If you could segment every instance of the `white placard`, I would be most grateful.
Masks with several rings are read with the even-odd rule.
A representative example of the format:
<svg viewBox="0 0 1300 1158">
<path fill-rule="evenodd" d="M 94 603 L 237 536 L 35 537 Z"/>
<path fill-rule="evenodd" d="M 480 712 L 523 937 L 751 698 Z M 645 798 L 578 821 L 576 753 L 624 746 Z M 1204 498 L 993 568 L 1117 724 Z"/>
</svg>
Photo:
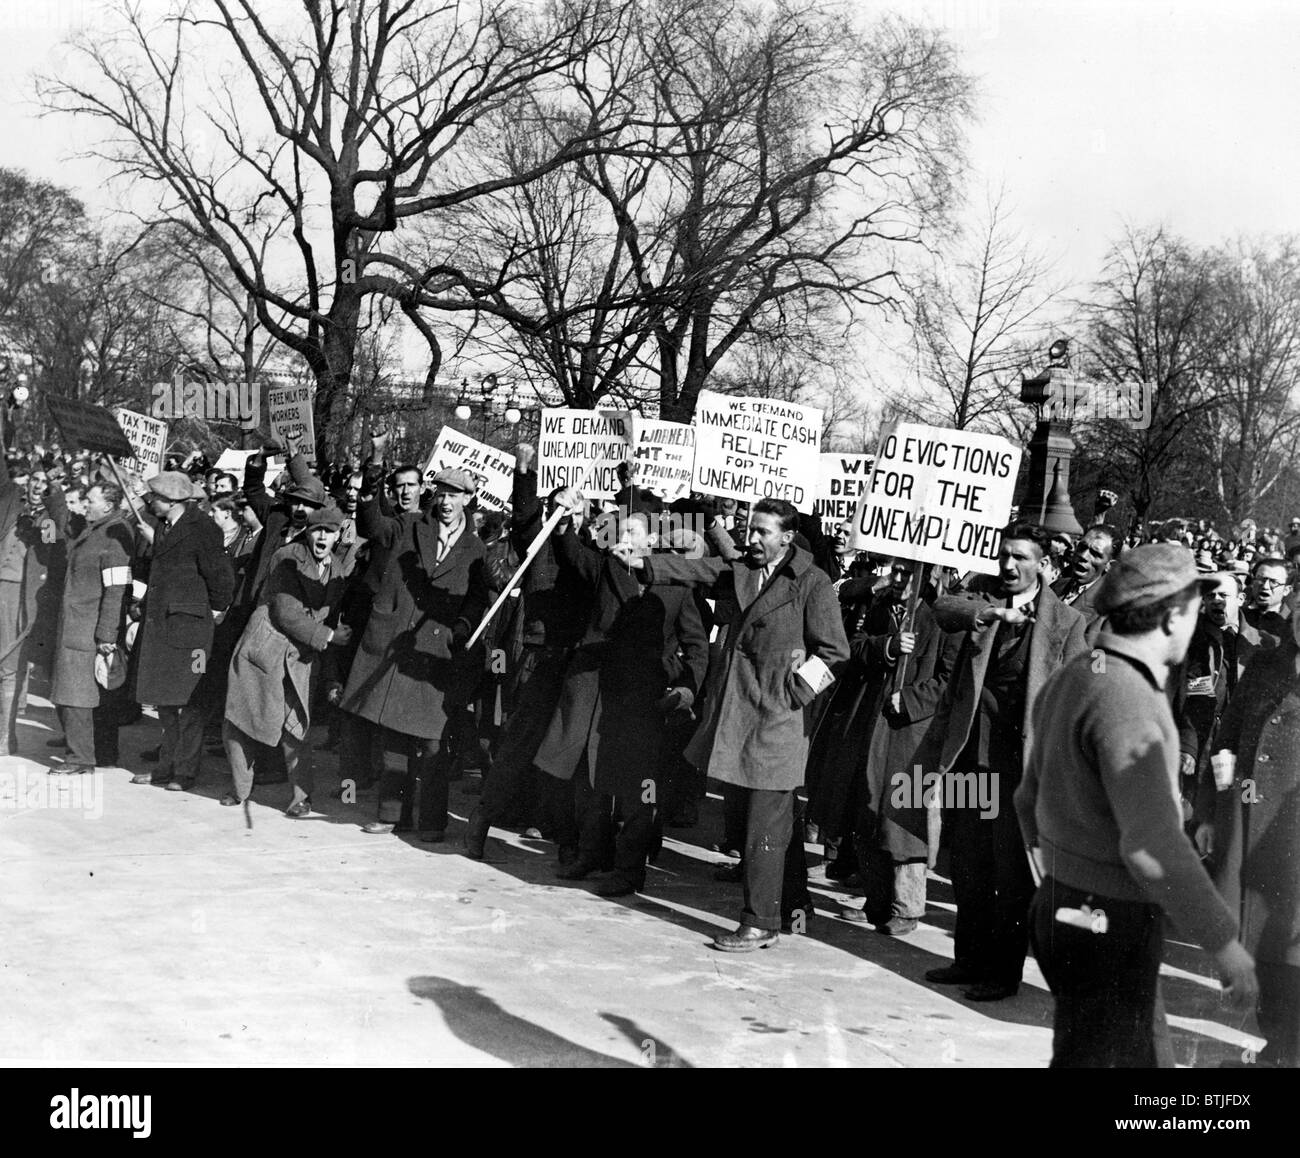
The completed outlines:
<svg viewBox="0 0 1300 1158">
<path fill-rule="evenodd" d="M 852 522 L 860 496 L 869 481 L 873 460 L 873 455 L 860 453 L 845 454 L 823 453 L 820 457 L 820 471 L 815 513 L 821 518 L 823 532 L 831 536 L 838 525 L 846 521 Z"/>
<path fill-rule="evenodd" d="M 998 436 L 905 423 L 884 426 L 871 478 L 855 513 L 854 547 L 876 553 L 986 574 L 996 574 L 1001 529 L 1009 519 L 1021 454 L 1020 448 Z"/>
<path fill-rule="evenodd" d="M 516 463 L 515 456 L 478 441 L 448 426 L 443 426 L 424 471 L 425 484 L 432 485 L 434 476 L 443 469 L 460 468 L 469 471 L 478 480 L 478 501 L 483 508 L 502 512 L 510 504 Z"/>
<path fill-rule="evenodd" d="M 638 417 L 634 420 L 634 442 L 631 463 L 631 484 L 654 493 L 670 503 L 690 495 L 693 483 L 695 448 L 695 429 L 687 424 Z"/>
<path fill-rule="evenodd" d="M 229 473 L 235 477 L 241 489 L 244 485 L 245 472 L 248 459 L 260 452 L 256 450 L 241 450 L 233 448 L 225 448 L 213 465 L 213 469 Z M 278 456 L 268 456 L 266 464 L 265 476 L 267 480 L 274 480 L 285 467 L 285 460 Z"/>
<path fill-rule="evenodd" d="M 267 406 L 269 414 L 269 423 L 273 436 L 285 446 L 288 457 L 300 452 L 309 459 L 315 458 L 315 442 L 313 408 L 314 387 L 308 384 L 283 386 L 269 386 L 267 390 Z"/>
<path fill-rule="evenodd" d="M 630 458 L 633 433 L 633 415 L 626 411 L 546 408 L 542 410 L 538 454 L 538 494 L 545 496 L 558 487 L 569 486 L 582 488 L 588 497 L 611 498 L 623 488 L 616 469 Z"/>
<path fill-rule="evenodd" d="M 163 468 L 168 432 L 168 423 L 124 408 L 114 408 L 113 413 L 135 453 L 132 459 L 121 462 L 124 479 L 137 495 L 144 492 L 146 480 L 160 473 Z"/>
<path fill-rule="evenodd" d="M 696 430 L 695 489 L 705 493 L 745 500 L 772 498 L 789 500 L 801 513 L 813 513 L 820 467 L 820 447 L 823 419 L 822 410 L 776 400 L 723 395 L 708 391 L 699 392 L 694 419 Z"/>
</svg>

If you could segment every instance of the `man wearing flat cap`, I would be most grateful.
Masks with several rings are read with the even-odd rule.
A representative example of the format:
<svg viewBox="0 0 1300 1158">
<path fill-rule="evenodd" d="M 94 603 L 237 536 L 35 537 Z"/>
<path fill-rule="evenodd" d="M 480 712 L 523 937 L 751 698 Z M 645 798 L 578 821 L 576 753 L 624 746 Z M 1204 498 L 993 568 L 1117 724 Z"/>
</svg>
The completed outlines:
<svg viewBox="0 0 1300 1158">
<path fill-rule="evenodd" d="M 156 706 L 162 728 L 159 764 L 154 776 L 137 775 L 132 782 L 162 784 L 175 791 L 190 788 L 198 778 L 203 726 L 202 712 L 195 693 L 212 657 L 215 615 L 227 610 L 233 596 L 234 574 L 217 525 L 198 511 L 194 501 L 204 493 L 181 472 L 164 472 L 147 481 L 149 506 L 159 523 L 153 535 L 152 558 L 138 646 L 137 700 Z"/>
<path fill-rule="evenodd" d="M 1035 954 L 1056 1001 L 1052 1067 L 1156 1067 L 1156 1035 L 1165 1031 L 1157 1012 L 1164 915 L 1214 957 L 1230 997 L 1249 1002 L 1257 991 L 1254 963 L 1238 939 L 1237 920 L 1217 893 L 1184 831 L 1179 792 L 1179 738 L 1164 686 L 1172 668 L 1183 659 L 1196 626 L 1205 579 L 1198 574 L 1192 552 L 1177 544 L 1161 543 L 1130 549 L 1109 570 L 1096 603 L 1107 624 L 1091 652 L 1074 657 L 1049 679 L 1033 708 L 1033 736 L 1025 776 L 1014 798 L 1021 827 L 1043 877 L 1031 905 L 1031 936 Z"/>
<path fill-rule="evenodd" d="M 347 578 L 345 564 L 333 553 L 345 516 L 333 505 L 311 511 L 301 536 L 276 552 L 257 607 L 232 656 L 222 739 L 231 765 L 232 789 L 220 800 L 223 805 L 237 805 L 247 799 L 253 789 L 253 765 L 258 744 L 281 750 L 293 793 L 285 815 L 295 818 L 310 815 L 313 786 L 312 753 L 308 733 L 314 689 L 330 651 L 348 644 L 351 630 L 336 621 Z M 334 673 L 325 671 L 324 678 L 330 682 Z"/>
<path fill-rule="evenodd" d="M 468 521 L 466 509 L 476 492 L 475 480 L 466 470 L 446 469 L 437 473 L 429 512 L 384 516 L 374 495 L 358 507 L 358 530 L 387 561 L 339 707 L 378 727 L 383 743 L 407 756 L 405 774 L 385 770 L 380 782 L 378 818 L 363 831 L 379 834 L 412 829 L 417 818 L 414 810 L 417 781 L 422 781 L 418 818 L 420 834 L 433 842 L 444 838 L 447 821 L 447 722 L 467 701 L 483 662 L 464 647 L 490 602 L 483 544 Z"/>
</svg>

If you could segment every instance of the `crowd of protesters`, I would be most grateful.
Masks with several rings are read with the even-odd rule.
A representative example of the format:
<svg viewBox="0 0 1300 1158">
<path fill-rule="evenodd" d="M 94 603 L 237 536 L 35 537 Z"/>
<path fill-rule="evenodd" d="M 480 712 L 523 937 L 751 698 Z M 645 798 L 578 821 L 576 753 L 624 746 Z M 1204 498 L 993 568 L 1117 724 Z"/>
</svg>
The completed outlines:
<svg viewBox="0 0 1300 1158">
<path fill-rule="evenodd" d="M 205 751 L 229 765 L 222 805 L 240 807 L 265 785 L 289 784 L 288 818 L 313 814 L 313 725 L 340 754 L 337 799 L 350 806 L 374 791 L 364 833 L 446 840 L 450 783 L 479 798 L 462 835 L 468 856 L 485 858 L 493 826 L 554 842 L 559 875 L 616 898 L 644 890 L 666 827 L 696 828 L 710 779 L 722 794 L 722 830 L 705 841 L 732 859 L 717 874 L 744 887 L 739 926 L 713 943 L 724 953 L 766 948 L 814 920 L 804 839 L 825 846 L 828 877 L 863 893 L 839 918 L 903 938 L 926 916 L 927 873 L 944 859 L 957 904 L 954 962 L 926 975 L 979 1003 L 1014 999 L 1031 944 L 1057 1001 L 1054 1065 L 1170 1065 L 1157 984 L 1164 915 L 1212 954 L 1231 994 L 1256 1003 L 1267 1063 L 1296 1066 L 1300 1054 L 1300 617 L 1291 613 L 1300 563 L 1300 517 L 1285 536 L 1247 524 L 1230 540 L 1183 522 L 1127 538 L 1102 520 L 1076 538 L 1015 522 L 1003 532 L 996 576 L 967 576 L 856 552 L 847 523 L 825 536 L 819 520 L 775 499 L 749 505 L 697 495 L 670 505 L 634 486 L 601 503 L 570 487 L 539 495 L 534 449 L 520 445 L 509 509 L 484 510 L 469 472 L 389 463 L 382 434 L 363 461 L 314 472 L 301 455 L 268 479 L 271 446 L 247 458 L 242 480 L 201 460 L 173 461 L 135 497 L 94 456 L 41 447 L 8 455 L 0 508 L 0 745 L 15 755 L 29 677 L 57 708 L 61 729 L 51 775 L 119 767 L 118 729 L 156 709 L 160 744 L 130 781 L 183 792 L 199 782 Z M 510 580 L 546 524 L 555 527 L 516 586 Z"/>
</svg>

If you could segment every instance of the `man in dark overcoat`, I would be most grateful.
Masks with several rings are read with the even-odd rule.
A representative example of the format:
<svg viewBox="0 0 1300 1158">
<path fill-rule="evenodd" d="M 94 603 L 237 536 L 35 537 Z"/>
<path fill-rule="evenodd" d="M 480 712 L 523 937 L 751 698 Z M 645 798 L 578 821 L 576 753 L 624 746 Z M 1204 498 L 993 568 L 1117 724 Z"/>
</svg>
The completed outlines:
<svg viewBox="0 0 1300 1158">
<path fill-rule="evenodd" d="M 888 935 L 905 935 L 913 931 L 925 912 L 928 843 L 898 822 L 895 814 L 900 801 L 910 801 L 914 758 L 949 679 L 961 647 L 961 636 L 942 632 L 925 601 L 916 601 L 910 629 L 905 617 L 916 564 L 900 558 L 892 566 L 890 588 L 868 611 L 862 634 L 852 642 L 853 661 L 865 670 L 865 688 L 851 726 L 836 749 L 841 759 L 857 777 L 853 836 L 865 899 L 862 908 L 845 908 L 840 915 L 851 921 L 870 921 Z"/>
<path fill-rule="evenodd" d="M 429 840 L 443 840 L 447 821 L 448 787 L 444 730 L 452 712 L 465 706 L 482 664 L 482 653 L 464 648 L 489 603 L 484 547 L 467 517 L 466 506 L 476 492 L 475 479 L 466 470 L 448 469 L 436 475 L 431 510 L 421 518 L 384 517 L 373 502 L 360 507 L 360 531 L 387 560 L 339 706 L 382 729 L 408 758 L 405 774 L 386 770 L 381 780 L 378 818 L 362 830 L 378 835 L 411 827 L 416 781 L 425 773 L 418 820 L 420 833 Z"/>
<path fill-rule="evenodd" d="M 137 699 L 156 707 L 162 728 L 159 764 L 154 776 L 136 775 L 131 782 L 160 784 L 177 791 L 190 788 L 199 776 L 203 726 L 202 709 L 195 694 L 213 653 L 214 617 L 228 609 L 233 595 L 233 568 L 223 546 L 221 533 L 212 520 L 198 510 L 196 500 L 204 493 L 181 472 L 164 472 L 147 481 L 149 505 L 158 522 L 157 529 L 144 532 L 153 535 L 152 556 L 138 641 Z"/>
<path fill-rule="evenodd" d="M 540 770 L 560 779 L 574 778 L 579 824 L 578 859 L 560 870 L 561 878 L 580 879 L 605 866 L 612 843 L 614 875 L 597 888 L 603 896 L 624 896 L 642 890 L 663 785 L 658 782 L 667 739 L 666 716 L 690 711 L 708 668 L 708 641 L 693 594 L 687 587 L 648 584 L 620 560 L 589 545 L 562 522 L 555 533 L 554 547 L 559 566 L 576 574 L 582 585 L 595 593 L 591 619 L 567 669 L 558 706 L 535 759 Z M 656 541 L 644 512 L 633 512 L 624 518 L 618 546 L 626 551 L 647 554 Z M 575 510 L 582 502 L 576 490 L 561 492 L 558 501 Z M 624 822 L 616 838 L 612 835 L 615 814 Z"/>
<path fill-rule="evenodd" d="M 62 603 L 54 651 L 51 701 L 56 707 L 69 752 L 61 770 L 68 772 L 93 772 L 98 751 L 115 751 L 116 743 L 96 733 L 116 725 L 98 715 L 102 690 L 95 676 L 96 655 L 112 656 L 123 631 L 127 595 L 131 586 L 135 536 L 121 507 L 123 492 L 117 484 L 98 482 L 86 491 L 85 528 L 69 542 Z"/>
<path fill-rule="evenodd" d="M 1003 531 L 996 579 L 969 592 L 937 599 L 932 610 L 941 629 L 965 634 L 953 673 L 916 758 L 923 777 L 938 775 L 943 800 L 942 829 L 950 849 L 953 888 L 957 906 L 954 965 L 929 970 L 927 981 L 970 986 L 964 993 L 969 1000 L 990 1001 L 1012 997 L 1018 989 L 1028 948 L 1028 910 L 1035 886 L 1012 800 L 1032 733 L 1032 706 L 1048 676 L 1086 647 L 1084 616 L 1063 604 L 1041 579 L 1049 541 L 1045 530 L 1020 522 Z"/>
<path fill-rule="evenodd" d="M 1291 615 L 1291 635 L 1276 648 L 1256 651 L 1230 700 L 1212 748 L 1234 755 L 1235 765 L 1230 786 L 1214 793 L 1213 823 L 1197 831 L 1197 844 L 1212 857 L 1215 882 L 1234 915 L 1239 916 L 1242 943 L 1255 960 L 1259 986 L 1257 1018 L 1266 1045 L 1258 1059 L 1262 1064 L 1286 1068 L 1300 1067 L 1300 614 Z"/>
<path fill-rule="evenodd" d="M 795 791 L 802 784 L 813 726 L 812 704 L 847 661 L 848 651 L 839 604 L 829 578 L 793 540 L 799 525 L 798 511 L 784 500 L 761 500 L 753 507 L 743 559 L 691 559 L 667 554 L 633 560 L 651 582 L 702 584 L 715 599 L 722 636 L 706 682 L 704 717 L 684 756 L 711 777 L 744 790 L 747 814 L 744 870 L 745 903 L 738 929 L 713 942 L 719 951 L 744 952 L 776 944 L 782 924 L 783 879 L 794 827 Z M 796 866 L 804 865 L 800 842 Z"/>
<path fill-rule="evenodd" d="M 295 818 L 309 816 L 314 785 L 309 729 L 314 691 L 328 647 L 343 647 L 350 639 L 350 629 L 336 621 L 347 577 L 345 561 L 333 552 L 345 517 L 335 506 L 311 511 L 301 537 L 276 553 L 259 603 L 233 654 L 225 706 L 223 738 L 231 768 L 233 787 L 221 803 L 233 805 L 246 800 L 252 791 L 257 745 L 281 750 L 293 795 L 285 815 Z"/>
</svg>

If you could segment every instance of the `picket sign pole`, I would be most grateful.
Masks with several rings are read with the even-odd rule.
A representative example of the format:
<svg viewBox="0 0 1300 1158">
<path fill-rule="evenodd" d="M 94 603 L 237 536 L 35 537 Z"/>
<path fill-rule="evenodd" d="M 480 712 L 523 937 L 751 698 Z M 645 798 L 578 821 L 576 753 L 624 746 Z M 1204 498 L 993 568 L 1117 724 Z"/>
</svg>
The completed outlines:
<svg viewBox="0 0 1300 1158">
<path fill-rule="evenodd" d="M 917 604 L 923 586 L 928 582 L 931 565 L 927 563 L 914 570 L 912 587 L 909 594 L 904 624 L 900 630 L 910 632 L 914 631 L 914 623 Z M 897 692 L 904 688 L 909 657 L 909 653 L 903 653 L 895 672 L 893 690 Z"/>
<path fill-rule="evenodd" d="M 115 462 L 111 456 L 105 454 L 103 457 L 110 467 L 127 500 L 132 514 L 138 523 L 143 523 L 143 519 L 137 507 L 130 489 L 121 475 Z"/>
<path fill-rule="evenodd" d="M 466 650 L 472 648 L 491 622 L 517 585 L 521 578 L 533 561 L 559 521 L 570 514 L 567 508 L 557 505 L 556 509 L 548 518 L 532 541 L 524 558 L 509 581 L 504 587 L 466 644 Z"/>
</svg>

